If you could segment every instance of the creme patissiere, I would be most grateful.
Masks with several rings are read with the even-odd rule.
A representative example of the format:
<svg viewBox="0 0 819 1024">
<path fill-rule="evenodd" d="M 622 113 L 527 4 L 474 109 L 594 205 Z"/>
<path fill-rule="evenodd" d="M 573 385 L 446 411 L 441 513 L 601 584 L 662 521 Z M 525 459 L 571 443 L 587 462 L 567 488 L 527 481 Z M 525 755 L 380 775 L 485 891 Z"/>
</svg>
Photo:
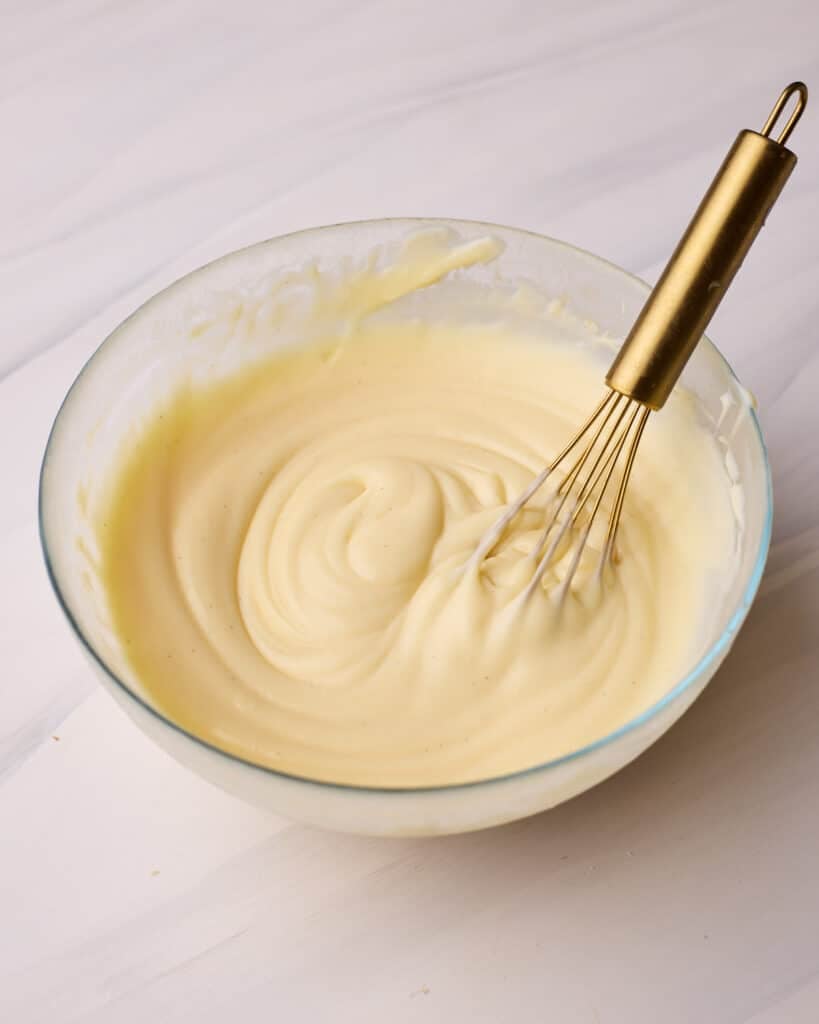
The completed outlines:
<svg viewBox="0 0 819 1024">
<path fill-rule="evenodd" d="M 532 575 L 531 551 L 546 511 L 535 501 L 480 570 L 463 571 L 483 532 L 564 442 L 600 395 L 604 363 L 590 350 L 570 343 L 559 307 L 545 317 L 542 337 L 533 338 L 500 316 L 467 325 L 435 318 L 397 321 L 378 315 L 394 300 L 498 251 L 489 238 L 452 249 L 433 237 L 415 242 L 391 268 L 361 268 L 324 294 L 342 326 L 214 383 L 178 386 L 119 461 L 98 532 L 103 580 L 114 624 L 135 674 L 160 709 L 188 730 L 239 756 L 289 773 L 334 782 L 388 786 L 441 785 L 504 774 L 559 756 L 606 735 L 657 701 L 699 656 L 698 638 L 735 558 L 738 524 L 722 456 L 689 395 L 680 392 L 647 430 L 619 533 L 620 563 L 596 585 L 591 572 L 597 537 L 559 615 L 552 597 L 565 566 L 558 561 L 526 604 L 516 601 Z"/>
</svg>

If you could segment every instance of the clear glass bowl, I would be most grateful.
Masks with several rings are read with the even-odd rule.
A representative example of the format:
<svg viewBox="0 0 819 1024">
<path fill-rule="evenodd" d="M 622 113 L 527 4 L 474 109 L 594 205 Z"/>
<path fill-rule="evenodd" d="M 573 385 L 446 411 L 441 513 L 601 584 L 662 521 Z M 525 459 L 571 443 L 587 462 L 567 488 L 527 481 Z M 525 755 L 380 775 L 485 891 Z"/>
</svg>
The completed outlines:
<svg viewBox="0 0 819 1024">
<path fill-rule="evenodd" d="M 239 759 L 187 733 L 158 710 L 130 671 L 108 617 L 105 596 L 95 572 L 95 540 L 88 522 L 129 427 L 145 415 L 193 363 L 204 378 L 225 373 L 265 353 L 252 346 L 231 346 L 218 336 L 192 345 L 188 328 L 191 317 L 240 285 L 317 261 L 324 271 L 364 257 L 378 245 L 389 249 L 423 226 L 447 228 L 464 240 L 490 234 L 505 242 L 505 251 L 494 265 L 476 268 L 417 293 L 407 307 L 407 316 L 444 308 L 454 297 L 472 304 L 478 316 L 485 285 L 514 287 L 524 281 L 543 294 L 561 298 L 580 319 L 589 319 L 615 339 L 623 339 L 644 301 L 648 286 L 610 263 L 566 244 L 523 231 L 475 222 L 430 220 L 386 220 L 327 226 L 267 241 L 223 257 L 176 282 L 142 306 L 104 341 L 73 384 L 53 424 L 42 466 L 39 507 L 43 552 L 56 595 L 101 681 L 134 721 L 167 752 L 215 784 L 257 805 L 298 820 L 333 829 L 380 835 L 433 835 L 479 829 L 533 814 L 555 805 L 600 782 L 637 756 L 676 721 L 705 687 L 728 652 L 756 593 L 769 547 L 772 512 L 770 472 L 759 424 L 728 364 L 709 340 L 703 339 L 682 377 L 729 440 L 744 492 L 745 525 L 736 576 L 702 646 L 703 654 L 682 679 L 669 679 L 667 693 L 659 702 L 614 732 L 579 750 L 517 773 L 466 784 L 430 788 L 394 789 L 337 785 L 296 777 Z M 292 340 L 285 329 L 265 342 L 265 350 Z"/>
</svg>

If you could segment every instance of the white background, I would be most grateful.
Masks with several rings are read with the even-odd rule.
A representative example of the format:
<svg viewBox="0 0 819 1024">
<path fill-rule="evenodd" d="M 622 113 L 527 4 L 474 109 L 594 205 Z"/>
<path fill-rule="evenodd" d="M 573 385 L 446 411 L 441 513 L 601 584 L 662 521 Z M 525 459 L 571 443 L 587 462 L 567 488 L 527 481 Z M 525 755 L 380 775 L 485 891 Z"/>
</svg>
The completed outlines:
<svg viewBox="0 0 819 1024">
<path fill-rule="evenodd" d="M 819 741 L 819 8 L 814 0 L 591 0 L 334 0 L 129 3 L 98 0 L 0 0 L 0 984 L 0 1021 L 29 1022 L 460 1022 L 815 1024 L 819 1017 Z M 777 499 L 774 544 L 762 591 L 734 651 L 701 700 L 657 746 L 605 785 L 546 815 L 496 831 L 435 841 L 380 841 L 324 834 L 256 813 L 188 774 L 147 742 L 96 686 L 48 590 L 35 532 L 36 473 L 50 422 L 77 369 L 110 329 L 146 297 L 187 270 L 240 244 L 315 224 L 388 215 L 445 215 L 503 222 L 566 238 L 653 281 L 737 130 L 761 125 L 780 87 L 802 77 L 818 91 L 792 141 L 802 160 L 710 332 L 758 399 L 771 451 Z"/>
</svg>

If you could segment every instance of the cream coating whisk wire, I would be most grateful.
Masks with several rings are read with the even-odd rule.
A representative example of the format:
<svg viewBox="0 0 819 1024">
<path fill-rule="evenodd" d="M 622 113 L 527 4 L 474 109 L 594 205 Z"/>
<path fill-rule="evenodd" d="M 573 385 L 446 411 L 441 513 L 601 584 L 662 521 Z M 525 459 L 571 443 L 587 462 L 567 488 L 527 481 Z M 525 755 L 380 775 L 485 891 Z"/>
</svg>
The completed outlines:
<svg viewBox="0 0 819 1024">
<path fill-rule="evenodd" d="M 558 592 L 559 601 L 563 600 L 577 571 L 592 528 L 622 455 L 626 451 L 622 475 L 609 513 L 608 526 L 597 569 L 599 574 L 613 552 L 627 485 L 637 451 L 650 410 L 632 399 L 610 390 L 580 430 L 559 454 L 533 481 L 482 538 L 472 558 L 474 564 L 479 564 L 490 555 L 511 523 L 535 494 L 572 454 L 576 456 L 553 493 L 553 512 L 529 556 L 538 563 L 524 593 L 524 599 L 531 595 L 563 550 L 563 542 L 568 534 L 576 536 L 571 560 Z"/>
</svg>

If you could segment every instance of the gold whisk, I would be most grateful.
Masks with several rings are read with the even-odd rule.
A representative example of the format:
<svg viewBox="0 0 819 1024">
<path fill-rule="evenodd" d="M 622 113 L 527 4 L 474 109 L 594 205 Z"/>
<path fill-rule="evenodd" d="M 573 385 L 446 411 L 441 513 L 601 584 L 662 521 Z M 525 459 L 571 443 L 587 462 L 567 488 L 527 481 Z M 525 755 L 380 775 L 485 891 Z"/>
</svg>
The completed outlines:
<svg viewBox="0 0 819 1024">
<path fill-rule="evenodd" d="M 739 134 L 604 379 L 609 390 L 582 428 L 482 537 L 471 561 L 478 566 L 493 551 L 511 522 L 554 472 L 574 457 L 553 496 L 552 512 L 531 554 L 538 564 L 523 596 L 528 599 L 555 560 L 570 544 L 571 556 L 557 595 L 562 603 L 576 573 L 592 527 L 612 480 L 620 473 L 597 568 L 598 576 L 615 554 L 615 543 L 631 471 L 648 416 L 663 406 L 798 160 L 785 146 L 807 103 L 807 86 L 795 81 L 782 91 L 760 133 L 746 129 Z M 776 140 L 770 136 L 790 98 L 796 95 L 795 106 Z"/>
</svg>

